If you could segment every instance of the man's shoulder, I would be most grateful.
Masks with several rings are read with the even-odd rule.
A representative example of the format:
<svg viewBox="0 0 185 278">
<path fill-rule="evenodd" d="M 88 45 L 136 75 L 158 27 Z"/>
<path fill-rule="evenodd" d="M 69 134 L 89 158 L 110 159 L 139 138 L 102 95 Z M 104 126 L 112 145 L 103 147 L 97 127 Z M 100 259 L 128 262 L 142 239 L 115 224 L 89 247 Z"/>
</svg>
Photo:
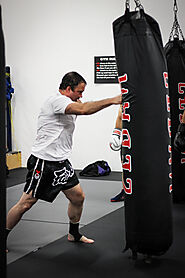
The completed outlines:
<svg viewBox="0 0 185 278">
<path fill-rule="evenodd" d="M 55 101 L 67 101 L 71 102 L 71 99 L 68 97 L 59 93 L 60 92 L 58 92 L 54 94 L 49 96 L 46 101 L 52 102 Z"/>
<path fill-rule="evenodd" d="M 64 114 L 65 112 L 66 107 L 73 102 L 70 98 L 66 96 L 59 93 L 55 93 L 57 94 L 52 95 L 48 98 L 47 99 L 44 105 L 44 107 L 51 107 L 52 110 L 56 113 L 60 113 Z"/>
</svg>

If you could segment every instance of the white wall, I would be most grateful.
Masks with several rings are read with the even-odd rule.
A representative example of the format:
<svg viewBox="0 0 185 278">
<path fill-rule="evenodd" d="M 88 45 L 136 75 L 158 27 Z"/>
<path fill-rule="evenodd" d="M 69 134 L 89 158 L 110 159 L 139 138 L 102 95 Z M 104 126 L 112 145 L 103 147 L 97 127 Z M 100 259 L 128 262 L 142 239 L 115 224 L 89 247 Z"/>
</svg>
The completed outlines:
<svg viewBox="0 0 185 278">
<path fill-rule="evenodd" d="M 114 84 L 100 85 L 94 84 L 94 56 L 110 56 L 114 54 L 112 27 L 112 22 L 124 13 L 124 0 L 118 0 L 6 0 L 1 0 L 3 22 L 6 52 L 6 65 L 11 66 L 11 78 L 15 93 L 12 100 L 14 128 L 13 137 L 13 149 L 22 151 L 23 166 L 26 166 L 26 160 L 30 153 L 32 145 L 36 132 L 37 117 L 42 103 L 46 97 L 56 92 L 62 77 L 68 71 L 76 71 L 84 76 L 88 84 L 84 94 L 84 101 L 93 100 L 114 96 L 120 93 L 120 88 L 118 84 Z M 109 149 L 109 140 L 115 121 L 118 109 L 115 105 L 90 116 L 82 116 L 78 117 L 74 138 L 74 143 L 73 152 L 71 160 L 75 169 L 82 169 L 88 164 L 97 160 L 103 159 L 109 162 L 113 171 L 121 171 L 119 152 L 114 152 Z M 141 0 L 146 12 L 152 16 L 158 21 L 160 25 L 164 43 L 167 42 L 173 21 L 173 0 Z M 179 14 L 178 18 L 182 28 L 185 33 L 185 25 L 183 14 L 185 7 L 184 0 L 178 0 Z M 131 0 L 131 7 L 134 8 L 133 0 Z"/>
</svg>

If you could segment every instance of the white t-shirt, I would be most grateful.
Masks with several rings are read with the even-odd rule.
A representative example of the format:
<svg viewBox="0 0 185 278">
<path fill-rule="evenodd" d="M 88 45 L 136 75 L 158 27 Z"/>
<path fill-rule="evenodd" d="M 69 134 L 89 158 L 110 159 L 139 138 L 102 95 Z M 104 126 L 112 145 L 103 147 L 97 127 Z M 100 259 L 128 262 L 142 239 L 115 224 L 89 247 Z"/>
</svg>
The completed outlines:
<svg viewBox="0 0 185 278">
<path fill-rule="evenodd" d="M 72 139 L 75 126 L 76 115 L 71 115 L 65 114 L 65 110 L 68 104 L 74 102 L 70 98 L 63 95 L 58 92 L 57 94 L 48 98 L 43 105 L 40 112 L 38 118 L 37 135 L 34 143 L 32 149 L 32 154 L 37 157 L 45 160 L 54 161 L 59 161 L 67 159 L 70 157 L 72 149 Z"/>
</svg>

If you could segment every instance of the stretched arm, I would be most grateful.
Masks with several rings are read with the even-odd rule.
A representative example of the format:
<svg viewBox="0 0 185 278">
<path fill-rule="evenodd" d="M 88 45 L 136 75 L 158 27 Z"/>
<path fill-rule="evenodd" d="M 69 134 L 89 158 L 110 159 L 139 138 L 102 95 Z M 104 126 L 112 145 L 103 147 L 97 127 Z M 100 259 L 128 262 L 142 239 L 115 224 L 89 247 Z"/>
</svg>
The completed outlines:
<svg viewBox="0 0 185 278">
<path fill-rule="evenodd" d="M 115 128 L 120 129 L 122 129 L 122 106 L 120 105 L 118 113 L 116 120 Z"/>
<path fill-rule="evenodd" d="M 88 115 L 93 114 L 103 109 L 112 105 L 122 104 L 121 103 L 122 99 L 121 95 L 118 95 L 118 96 L 101 100 L 97 101 L 88 102 L 82 103 L 78 102 L 74 102 L 70 104 L 66 107 L 65 113 L 68 114 L 84 115 Z"/>
<path fill-rule="evenodd" d="M 182 123 L 184 123 L 185 125 L 185 110 L 184 110 L 182 118 Z"/>
<path fill-rule="evenodd" d="M 118 113 L 116 120 L 115 128 L 113 130 L 109 145 L 110 145 L 110 148 L 114 151 L 119 151 L 121 148 L 121 144 L 122 138 L 121 134 L 122 124 L 122 106 L 120 105 Z"/>
</svg>

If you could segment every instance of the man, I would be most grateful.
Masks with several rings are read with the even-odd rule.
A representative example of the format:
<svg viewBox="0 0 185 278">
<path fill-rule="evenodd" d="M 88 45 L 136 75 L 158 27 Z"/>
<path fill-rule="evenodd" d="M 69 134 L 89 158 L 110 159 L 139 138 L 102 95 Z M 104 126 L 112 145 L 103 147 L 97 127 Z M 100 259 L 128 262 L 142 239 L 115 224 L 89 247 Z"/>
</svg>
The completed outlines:
<svg viewBox="0 0 185 278">
<path fill-rule="evenodd" d="M 121 157 L 121 152 L 122 136 L 121 137 L 122 129 L 122 105 L 120 105 L 118 113 L 116 120 L 115 127 L 112 134 L 110 142 L 110 148 L 114 151 L 120 151 L 120 155 Z M 122 188 L 120 193 L 118 194 L 114 197 L 109 200 L 112 202 L 117 202 L 124 201 L 124 188 Z"/>
<path fill-rule="evenodd" d="M 79 229 L 79 223 L 82 213 L 84 198 L 84 194 L 77 177 L 71 164 L 68 160 L 72 149 L 72 140 L 76 117 L 78 115 L 89 115 L 97 112 L 111 105 L 116 105 L 121 103 L 121 95 L 114 97 L 92 102 L 81 103 L 80 99 L 86 86 L 86 82 L 84 78 L 76 72 L 68 72 L 63 78 L 59 88 L 59 92 L 55 95 L 48 98 L 42 107 L 38 119 L 38 124 L 36 140 L 33 145 L 31 155 L 28 160 L 27 164 L 28 174 L 27 172 L 26 183 L 22 196 L 15 206 L 10 209 L 7 216 L 7 227 L 6 232 L 8 237 L 9 233 L 20 220 L 25 212 L 29 210 L 39 199 L 52 203 L 61 190 L 69 201 L 68 211 L 69 223 L 68 241 L 79 241 L 85 243 L 92 243 L 95 241 L 80 234 Z"/>
<path fill-rule="evenodd" d="M 174 141 L 174 147 L 175 147 L 177 151 L 181 152 L 185 152 L 185 110 L 184 110 L 181 123 L 179 124 L 178 128 Z"/>
</svg>

